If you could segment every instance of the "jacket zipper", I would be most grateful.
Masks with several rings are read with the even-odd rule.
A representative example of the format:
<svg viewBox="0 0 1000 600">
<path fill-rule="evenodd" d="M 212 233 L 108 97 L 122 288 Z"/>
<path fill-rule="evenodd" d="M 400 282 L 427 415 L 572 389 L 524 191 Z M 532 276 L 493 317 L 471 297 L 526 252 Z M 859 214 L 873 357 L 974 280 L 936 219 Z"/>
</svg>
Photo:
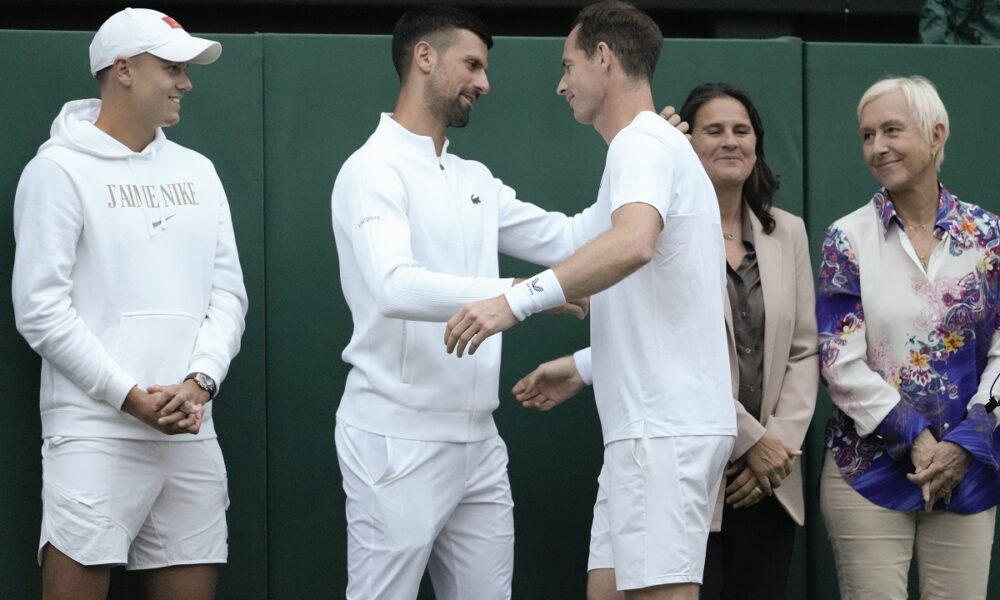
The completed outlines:
<svg viewBox="0 0 1000 600">
<path fill-rule="evenodd" d="M 461 238 L 463 254 L 464 273 L 469 274 L 469 260 L 466 236 L 461 215 L 460 199 L 458 196 L 457 191 L 452 188 L 451 182 L 441 156 L 438 156 L 438 166 L 445 180 L 447 188 L 451 193 L 453 208 L 458 226 L 458 234 Z M 468 415 L 467 432 L 471 433 L 473 423 L 475 416 L 475 402 L 477 394 L 478 382 L 478 364 L 473 360 L 473 376 L 468 405 Z"/>
</svg>

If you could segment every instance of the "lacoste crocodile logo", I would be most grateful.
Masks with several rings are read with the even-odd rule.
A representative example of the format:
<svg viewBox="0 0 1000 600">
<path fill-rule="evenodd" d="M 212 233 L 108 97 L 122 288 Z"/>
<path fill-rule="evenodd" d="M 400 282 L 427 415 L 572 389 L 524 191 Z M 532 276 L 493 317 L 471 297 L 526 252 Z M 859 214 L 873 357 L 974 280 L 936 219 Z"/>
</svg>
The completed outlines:
<svg viewBox="0 0 1000 600">
<path fill-rule="evenodd" d="M 478 195 L 472 194 L 470 198 L 470 199 L 472 203 L 477 205 L 481 203 L 481 201 Z"/>
</svg>

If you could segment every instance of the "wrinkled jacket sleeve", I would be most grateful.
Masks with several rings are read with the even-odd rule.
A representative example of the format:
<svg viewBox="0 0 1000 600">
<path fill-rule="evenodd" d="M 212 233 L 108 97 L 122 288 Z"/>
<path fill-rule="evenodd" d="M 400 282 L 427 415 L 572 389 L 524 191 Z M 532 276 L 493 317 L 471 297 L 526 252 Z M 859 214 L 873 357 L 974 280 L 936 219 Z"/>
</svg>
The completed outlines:
<svg viewBox="0 0 1000 600">
<path fill-rule="evenodd" d="M 553 266 L 565 260 L 588 241 L 610 227 L 609 215 L 601 217 L 595 205 L 591 205 L 576 215 L 571 217 L 559 212 L 546 211 L 532 204 L 518 200 L 513 190 L 497 181 L 500 188 L 499 250 L 504 254 L 544 266 Z"/>
<path fill-rule="evenodd" d="M 350 167 L 346 166 L 337 177 L 332 196 L 332 213 L 335 224 L 348 236 L 360 273 L 380 312 L 385 317 L 411 320 L 445 322 L 468 303 L 501 295 L 511 284 L 513 280 L 481 277 L 466 277 L 431 271 L 419 264 L 412 252 L 410 226 L 406 211 L 407 197 L 402 181 L 391 169 L 384 167 Z"/>
</svg>

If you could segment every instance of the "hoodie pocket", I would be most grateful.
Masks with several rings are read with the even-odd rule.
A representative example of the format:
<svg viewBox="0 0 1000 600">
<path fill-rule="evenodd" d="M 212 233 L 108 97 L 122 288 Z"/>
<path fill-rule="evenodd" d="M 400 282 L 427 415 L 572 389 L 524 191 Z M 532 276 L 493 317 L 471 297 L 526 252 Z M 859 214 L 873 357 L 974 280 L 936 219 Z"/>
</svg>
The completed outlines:
<svg viewBox="0 0 1000 600">
<path fill-rule="evenodd" d="M 138 381 L 139 385 L 144 387 L 153 384 L 168 384 L 179 383 L 186 374 L 201 322 L 196 316 L 178 312 L 130 312 L 120 315 L 118 336 L 115 347 L 114 356 L 124 370 Z"/>
<path fill-rule="evenodd" d="M 405 384 L 412 384 L 412 369 L 415 333 L 414 328 L 415 324 L 410 320 L 403 321 L 402 340 L 400 351 L 400 381 Z"/>
</svg>

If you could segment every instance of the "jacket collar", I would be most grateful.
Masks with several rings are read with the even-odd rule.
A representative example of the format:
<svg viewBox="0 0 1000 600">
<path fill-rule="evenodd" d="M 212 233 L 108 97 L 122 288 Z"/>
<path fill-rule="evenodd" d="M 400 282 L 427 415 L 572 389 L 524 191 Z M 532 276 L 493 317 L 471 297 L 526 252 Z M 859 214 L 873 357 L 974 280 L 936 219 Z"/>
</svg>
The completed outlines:
<svg viewBox="0 0 1000 600">
<path fill-rule="evenodd" d="M 379 135 L 390 139 L 393 146 L 404 152 L 417 154 L 432 157 L 436 160 L 438 156 L 435 150 L 434 141 L 431 137 L 414 134 L 393 118 L 392 113 L 382 113 L 378 127 L 376 131 Z M 446 139 L 442 148 L 441 156 L 442 160 L 447 153 L 450 140 Z"/>
</svg>

